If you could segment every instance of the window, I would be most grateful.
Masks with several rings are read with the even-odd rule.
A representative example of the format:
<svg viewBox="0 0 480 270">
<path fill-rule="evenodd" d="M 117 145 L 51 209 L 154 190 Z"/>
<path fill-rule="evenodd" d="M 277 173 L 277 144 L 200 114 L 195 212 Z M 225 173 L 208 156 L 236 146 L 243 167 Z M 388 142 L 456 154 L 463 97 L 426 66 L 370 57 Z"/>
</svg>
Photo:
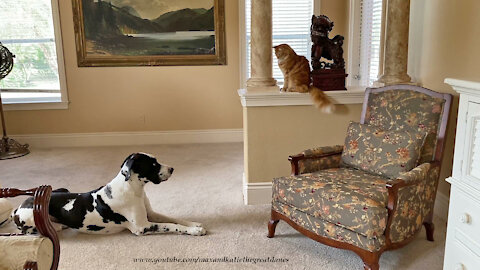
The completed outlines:
<svg viewBox="0 0 480 270">
<path fill-rule="evenodd" d="M 347 86 L 352 87 L 370 87 L 377 79 L 381 68 L 382 24 L 384 12 L 383 0 L 348 0 L 350 5 L 349 28 L 349 33 L 344 33 L 346 40 L 344 47 L 344 57 L 348 56 L 347 62 Z M 298 0 L 294 1 L 284 0 L 272 0 L 273 10 L 273 45 L 284 43 L 290 44 L 298 54 L 306 57 L 310 60 L 310 50 L 311 46 L 310 33 L 311 17 L 315 10 L 315 15 L 322 14 L 319 0 Z M 244 0 L 245 6 L 240 8 L 245 10 L 245 32 L 246 47 L 243 53 L 244 65 L 242 69 L 246 75 L 241 79 L 244 83 L 250 76 L 250 48 L 251 0 Z M 283 84 L 283 77 L 278 67 L 276 56 L 273 56 L 273 76 L 277 81 L 279 85 Z"/>
<path fill-rule="evenodd" d="M 288 43 L 295 50 L 297 54 L 305 56 L 310 60 L 311 43 L 310 34 L 311 16 L 312 18 L 314 7 L 314 2 L 318 2 L 311 0 L 298 0 L 294 1 L 288 0 L 272 0 L 272 4 L 273 8 L 272 12 L 273 22 L 273 46 L 284 43 Z M 247 77 L 250 77 L 250 48 L 251 0 L 245 0 L 246 41 L 247 47 L 246 53 L 247 59 L 246 63 L 247 73 Z M 283 85 L 283 76 L 278 66 L 277 58 L 273 55 L 273 76 L 279 85 Z"/>
<path fill-rule="evenodd" d="M 352 39 L 351 50 L 352 56 L 351 58 L 352 64 L 349 71 L 351 74 L 350 85 L 365 86 L 372 86 L 375 81 L 377 81 L 380 69 L 381 48 L 382 28 L 383 4 L 383 0 L 351 0 L 353 8 L 351 12 L 351 25 L 354 32 L 350 36 Z"/>
<path fill-rule="evenodd" d="M 0 0 L 0 42 L 15 55 L 13 70 L 7 77 L 0 81 L 0 86 L 4 103 L 27 103 L 66 102 L 66 95 L 63 56 L 60 31 L 57 0 Z"/>
</svg>

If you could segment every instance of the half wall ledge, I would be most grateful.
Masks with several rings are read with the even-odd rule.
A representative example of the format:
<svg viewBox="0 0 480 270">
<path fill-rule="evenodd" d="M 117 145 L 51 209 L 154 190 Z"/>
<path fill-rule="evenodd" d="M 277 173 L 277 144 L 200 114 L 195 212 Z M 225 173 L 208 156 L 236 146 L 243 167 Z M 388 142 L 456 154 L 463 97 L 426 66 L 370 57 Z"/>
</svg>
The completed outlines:
<svg viewBox="0 0 480 270">
<path fill-rule="evenodd" d="M 283 106 L 306 106 L 313 105 L 310 94 L 306 93 L 271 91 L 248 91 L 245 89 L 239 89 L 238 92 L 243 107 L 260 107 Z M 326 95 L 336 104 L 362 104 L 364 99 L 364 94 L 366 87 L 351 87 L 344 91 L 325 91 Z"/>
</svg>

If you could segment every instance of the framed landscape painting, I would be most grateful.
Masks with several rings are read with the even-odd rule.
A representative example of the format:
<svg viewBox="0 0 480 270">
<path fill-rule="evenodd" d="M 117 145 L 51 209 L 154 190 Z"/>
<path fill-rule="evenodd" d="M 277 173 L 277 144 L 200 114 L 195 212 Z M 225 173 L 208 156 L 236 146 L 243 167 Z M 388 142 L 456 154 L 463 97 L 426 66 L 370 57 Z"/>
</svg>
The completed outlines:
<svg viewBox="0 0 480 270">
<path fill-rule="evenodd" d="M 101 66 L 148 66 L 171 65 L 226 65 L 224 0 L 72 0 L 73 7 L 78 66 L 84 67 Z"/>
</svg>

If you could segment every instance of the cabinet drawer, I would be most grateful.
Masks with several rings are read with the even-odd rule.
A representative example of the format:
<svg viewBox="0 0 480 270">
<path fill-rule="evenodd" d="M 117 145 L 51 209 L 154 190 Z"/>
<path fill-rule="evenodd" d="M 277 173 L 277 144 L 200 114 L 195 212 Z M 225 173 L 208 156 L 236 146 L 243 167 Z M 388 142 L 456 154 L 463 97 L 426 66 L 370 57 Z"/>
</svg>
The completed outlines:
<svg viewBox="0 0 480 270">
<path fill-rule="evenodd" d="M 474 242 L 480 247 L 480 203 L 472 198 L 461 190 L 454 186 L 453 185 L 451 196 L 451 203 L 452 205 L 449 212 L 449 217 L 448 226 L 452 226 L 456 230 L 463 232 L 468 238 L 470 240 Z"/>
<path fill-rule="evenodd" d="M 447 263 L 444 267 L 445 270 L 478 270 L 480 266 L 480 258 L 473 254 L 472 251 L 467 248 L 461 243 L 457 241 L 454 241 L 451 246 L 447 251 L 450 254 L 446 254 L 448 257 Z"/>
</svg>

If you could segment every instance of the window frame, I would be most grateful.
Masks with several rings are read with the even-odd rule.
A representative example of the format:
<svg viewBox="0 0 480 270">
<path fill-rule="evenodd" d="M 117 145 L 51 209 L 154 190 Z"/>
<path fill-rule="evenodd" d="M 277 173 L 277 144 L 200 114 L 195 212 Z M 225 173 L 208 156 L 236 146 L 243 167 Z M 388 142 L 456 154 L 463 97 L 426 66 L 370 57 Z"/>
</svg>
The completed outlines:
<svg viewBox="0 0 480 270">
<path fill-rule="evenodd" d="M 68 103 L 69 105 L 68 97 L 64 55 L 61 23 L 60 21 L 59 2 L 60 0 L 51 0 L 52 13 L 56 51 L 57 55 L 58 71 L 60 87 L 60 100 L 57 98 L 42 97 L 10 98 L 2 97 L 3 106 L 5 111 L 18 110 L 30 110 L 53 109 L 68 109 Z M 7 90 L 2 90 L 2 93 L 16 92 L 27 93 L 29 92 L 37 94 L 43 92 L 52 91 L 51 89 L 29 90 L 26 91 L 22 89 L 9 89 Z"/>
<path fill-rule="evenodd" d="M 362 61 L 361 53 L 359 52 L 361 49 L 361 31 L 362 23 L 361 0 L 349 0 L 349 22 L 348 45 L 348 58 L 346 71 L 349 75 L 347 78 L 347 86 L 364 88 L 369 87 L 375 87 L 375 82 L 373 86 L 362 85 L 360 84 L 361 80 L 356 77 L 361 74 L 361 69 L 360 65 Z M 382 14 L 380 30 L 380 42 L 379 65 L 379 71 L 378 78 L 383 74 L 384 52 L 385 28 L 386 4 L 386 0 L 382 0 Z"/>
</svg>

